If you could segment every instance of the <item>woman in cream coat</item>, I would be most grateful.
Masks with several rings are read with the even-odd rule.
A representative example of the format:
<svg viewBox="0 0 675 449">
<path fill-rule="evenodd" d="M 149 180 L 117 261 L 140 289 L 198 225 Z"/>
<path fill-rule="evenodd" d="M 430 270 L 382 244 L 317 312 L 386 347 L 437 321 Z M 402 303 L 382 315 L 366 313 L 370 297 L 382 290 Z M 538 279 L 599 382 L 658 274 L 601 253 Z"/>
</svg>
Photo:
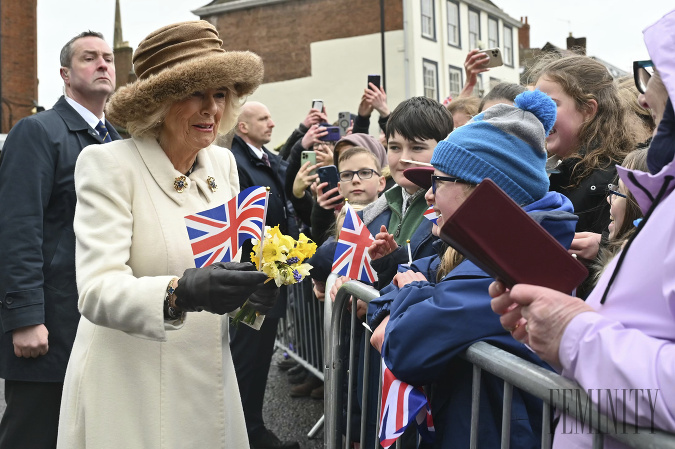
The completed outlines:
<svg viewBox="0 0 675 449">
<path fill-rule="evenodd" d="M 106 113 L 110 121 L 127 128 L 133 139 L 88 147 L 79 156 L 75 173 L 78 202 L 74 226 L 77 239 L 76 262 L 81 319 L 65 379 L 57 446 L 62 449 L 85 448 L 248 448 L 247 435 L 228 340 L 227 312 L 238 308 L 252 293 L 262 305 L 271 306 L 275 293 L 262 284 L 267 276 L 238 263 L 196 269 L 183 217 L 224 204 L 239 191 L 235 160 L 229 150 L 211 145 L 219 131 L 231 129 L 238 111 L 239 98 L 252 93 L 262 80 L 262 60 L 250 52 L 223 52 L 216 30 L 205 21 L 194 21 L 167 26 L 151 34 L 140 44 L 133 58 L 138 81 L 121 89 L 112 97 Z"/>
</svg>

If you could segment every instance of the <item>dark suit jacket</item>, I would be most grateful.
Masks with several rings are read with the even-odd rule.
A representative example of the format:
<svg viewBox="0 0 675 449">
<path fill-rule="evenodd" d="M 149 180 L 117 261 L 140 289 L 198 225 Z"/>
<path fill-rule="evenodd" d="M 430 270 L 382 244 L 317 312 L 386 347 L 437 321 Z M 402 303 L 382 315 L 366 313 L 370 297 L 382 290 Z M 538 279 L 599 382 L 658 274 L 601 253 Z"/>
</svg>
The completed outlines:
<svg viewBox="0 0 675 449">
<path fill-rule="evenodd" d="M 0 165 L 0 200 L 3 206 L 0 218 L 0 322 L 2 329 L 0 336 L 0 377 L 12 380 L 50 382 L 62 382 L 80 317 L 77 306 L 78 298 L 75 274 L 75 239 L 73 224 L 76 199 L 74 181 L 74 167 L 80 151 L 88 145 L 102 143 L 99 134 L 61 97 L 52 109 L 24 118 L 13 127 L 6 140 Z M 12 333 L 15 328 L 44 323 L 49 333 L 49 350 L 46 355 L 33 359 L 19 358 L 14 355 Z M 111 124 L 106 121 L 112 140 L 121 139 Z"/>
<path fill-rule="evenodd" d="M 254 186 L 270 186 L 270 192 L 265 225 L 273 227 L 277 225 L 282 233 L 297 238 L 298 230 L 294 215 L 291 211 L 286 199 L 283 180 L 285 180 L 288 163 L 281 158 L 263 147 L 263 151 L 269 156 L 270 168 L 259 158 L 255 154 L 241 137 L 235 135 L 231 149 L 236 160 L 240 186 L 241 190 Z M 272 318 L 279 318 L 284 316 L 286 301 L 284 288 L 273 309 L 269 311 L 267 315 Z M 243 244 L 241 261 L 250 261 L 251 245 L 249 240 Z"/>
</svg>

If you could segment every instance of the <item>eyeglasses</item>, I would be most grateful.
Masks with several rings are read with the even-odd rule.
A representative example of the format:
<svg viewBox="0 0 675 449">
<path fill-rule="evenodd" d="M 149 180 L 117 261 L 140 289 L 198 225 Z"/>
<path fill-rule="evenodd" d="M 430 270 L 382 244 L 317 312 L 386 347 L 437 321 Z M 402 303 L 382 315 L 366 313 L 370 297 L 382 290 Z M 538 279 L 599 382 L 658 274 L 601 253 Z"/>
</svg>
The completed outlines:
<svg viewBox="0 0 675 449">
<path fill-rule="evenodd" d="M 634 61 L 633 64 L 634 79 L 635 83 L 637 89 L 640 93 L 645 94 L 647 87 L 648 82 L 654 72 L 654 63 L 650 60 L 645 60 L 643 61 Z"/>
<path fill-rule="evenodd" d="M 354 175 L 358 175 L 359 179 L 362 180 L 371 179 L 374 174 L 381 175 L 373 169 L 362 169 L 355 171 L 346 170 L 339 173 L 339 178 L 341 182 L 351 182 L 354 176 Z"/>
<path fill-rule="evenodd" d="M 622 198 L 626 198 L 628 197 L 624 194 L 620 193 L 617 189 L 618 189 L 618 186 L 609 183 L 608 188 L 608 194 L 610 205 L 612 204 L 614 196 L 617 196 Z"/>
<path fill-rule="evenodd" d="M 466 182 L 458 178 L 443 176 L 433 175 L 431 176 L 432 182 L 432 191 L 435 196 L 437 188 L 437 183 L 438 181 L 447 182 L 453 182 L 466 183 Z"/>
</svg>

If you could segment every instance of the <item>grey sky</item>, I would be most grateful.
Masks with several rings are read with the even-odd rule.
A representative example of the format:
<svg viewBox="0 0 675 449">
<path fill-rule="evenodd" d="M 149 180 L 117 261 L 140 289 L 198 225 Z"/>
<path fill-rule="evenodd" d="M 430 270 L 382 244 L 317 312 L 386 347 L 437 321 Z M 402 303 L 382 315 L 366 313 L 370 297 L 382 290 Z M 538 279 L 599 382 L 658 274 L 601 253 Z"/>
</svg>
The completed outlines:
<svg viewBox="0 0 675 449">
<path fill-rule="evenodd" d="M 587 37 L 588 55 L 599 57 L 627 71 L 631 70 L 633 59 L 649 59 L 642 38 L 642 30 L 675 7 L 672 0 L 643 0 L 639 2 L 623 0 L 492 0 L 495 4 L 516 19 L 527 15 L 531 28 L 531 47 L 542 47 L 547 41 L 562 47 L 570 31 L 577 37 Z M 115 0 L 68 0 L 63 2 L 54 0 L 39 0 L 38 5 L 38 57 L 39 103 L 47 108 L 51 107 L 62 93 L 62 83 L 59 73 L 59 53 L 62 46 L 73 36 L 84 30 L 89 29 L 102 32 L 111 44 L 113 39 Z M 198 19 L 190 11 L 207 4 L 211 0 L 120 0 L 124 38 L 135 49 L 140 41 L 150 32 L 162 26 L 178 21 Z M 228 36 L 221 36 L 225 41 Z"/>
</svg>

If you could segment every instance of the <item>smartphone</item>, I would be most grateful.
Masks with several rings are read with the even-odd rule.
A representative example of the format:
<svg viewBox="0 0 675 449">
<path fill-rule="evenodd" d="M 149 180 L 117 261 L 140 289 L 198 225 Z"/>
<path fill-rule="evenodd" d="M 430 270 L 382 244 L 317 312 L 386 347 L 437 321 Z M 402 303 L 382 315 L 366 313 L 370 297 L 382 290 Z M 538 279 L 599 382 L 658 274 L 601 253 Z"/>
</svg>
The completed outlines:
<svg viewBox="0 0 675 449">
<path fill-rule="evenodd" d="M 380 75 L 368 75 L 367 88 L 371 89 L 369 83 L 372 83 L 379 88 L 381 87 L 380 82 L 381 78 Z"/>
<path fill-rule="evenodd" d="M 319 140 L 324 141 L 336 142 L 339 140 L 341 136 L 340 131 L 340 127 L 336 126 L 325 126 L 325 127 L 328 132 L 327 134 L 321 137 L 319 137 Z M 323 126 L 325 125 L 320 125 Z"/>
<path fill-rule="evenodd" d="M 494 48 L 492 49 L 488 49 L 483 51 L 489 58 L 488 63 L 484 67 L 488 68 L 495 67 L 503 65 L 503 61 L 500 49 L 498 48 Z"/>
<path fill-rule="evenodd" d="M 337 187 L 338 185 L 339 177 L 336 165 L 329 165 L 327 166 L 319 167 L 318 169 L 319 183 L 327 182 L 328 186 L 323 189 L 323 192 L 326 192 Z M 340 194 L 338 193 L 334 194 L 336 195 L 331 195 L 330 199 Z"/>
<path fill-rule="evenodd" d="M 312 103 L 312 108 L 315 109 L 316 109 L 321 112 L 323 111 L 323 100 L 318 99 L 314 99 Z"/>
<path fill-rule="evenodd" d="M 301 156 L 301 166 L 305 164 L 305 163 L 309 161 L 311 166 L 312 165 L 316 165 L 316 153 L 313 151 L 302 151 Z M 312 174 L 312 175 L 316 173 L 316 169 L 313 170 L 309 172 Z"/>
<path fill-rule="evenodd" d="M 350 112 L 339 112 L 338 115 L 338 125 L 340 133 L 340 136 L 345 136 L 347 133 L 347 131 L 351 124 L 351 116 Z"/>
</svg>

